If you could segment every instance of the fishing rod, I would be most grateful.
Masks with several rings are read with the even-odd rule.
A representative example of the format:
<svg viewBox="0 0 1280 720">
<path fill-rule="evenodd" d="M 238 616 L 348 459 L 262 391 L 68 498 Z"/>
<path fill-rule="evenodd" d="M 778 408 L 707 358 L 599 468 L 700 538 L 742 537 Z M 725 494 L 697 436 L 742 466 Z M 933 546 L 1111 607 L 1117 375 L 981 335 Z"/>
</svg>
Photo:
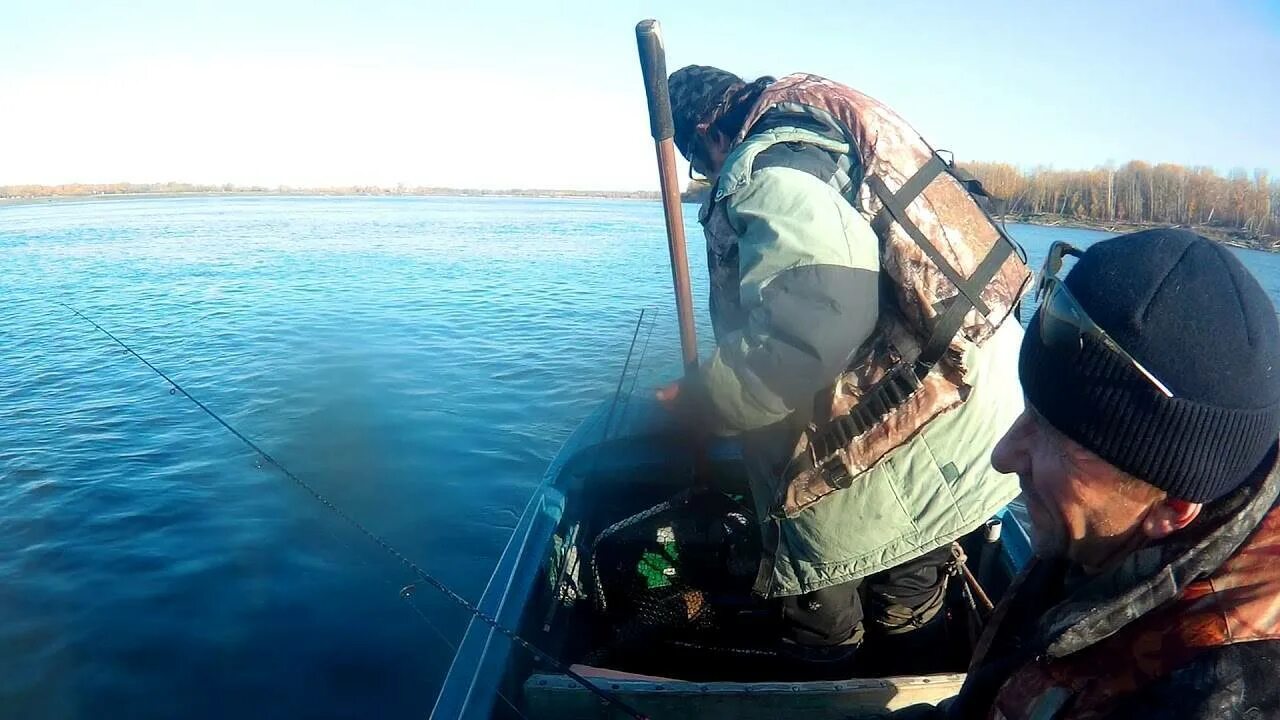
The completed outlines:
<svg viewBox="0 0 1280 720">
<path fill-rule="evenodd" d="M 697 343 L 691 296 L 691 285 L 675 159 L 674 124 L 671 112 L 664 46 L 659 24 L 656 20 L 646 19 L 637 24 L 635 31 L 659 173 L 660 190 L 662 199 L 677 311 L 683 362 L 686 375 L 694 373 L 698 366 Z"/>
<path fill-rule="evenodd" d="M 624 381 L 631 363 L 633 353 L 640 329 L 643 323 L 647 308 L 642 308 L 639 314 L 623 367 L 618 380 L 617 386 L 607 413 L 602 434 L 602 440 L 608 440 L 610 427 Z M 637 376 L 640 369 L 637 368 Z"/>
<path fill-rule="evenodd" d="M 699 364 L 690 275 L 676 166 L 675 130 L 671 107 L 664 43 L 659 22 L 655 19 L 645 19 L 636 25 L 635 34 L 645 91 L 651 130 L 659 172 L 659 181 L 675 295 L 684 373 L 682 384 L 691 380 L 698 370 Z M 695 437 L 693 467 L 694 485 L 705 487 L 710 484 L 710 462 L 705 442 Z"/>
<path fill-rule="evenodd" d="M 640 377 L 640 371 L 643 366 L 646 356 L 648 347 L 656 321 L 656 319 L 651 319 L 646 332 L 646 337 L 642 347 L 636 370 L 632 377 L 632 381 L 624 400 L 622 412 L 624 416 L 630 410 L 630 401 L 633 396 Z"/>
<path fill-rule="evenodd" d="M 552 587 L 553 601 L 549 606 L 543 621 L 543 632 L 549 631 L 555 615 L 561 604 L 553 599 L 558 598 L 568 575 L 570 554 L 576 543 L 583 521 L 575 522 L 568 532 L 564 544 L 564 556 Z M 610 439 L 610 433 L 621 390 L 627 376 L 640 330 L 648 308 L 642 308 L 636 323 L 623 367 L 620 373 L 613 397 L 605 417 L 598 444 L 603 447 Z M 601 452 L 597 451 L 592 460 L 591 465 L 586 477 L 590 478 L 594 477 L 599 464 Z M 643 357 L 643 351 L 635 373 L 638 378 Z"/>
<path fill-rule="evenodd" d="M 274 467 L 340 518 L 390 555 L 424 582 L 523 649 L 535 659 L 562 673 L 602 700 L 635 720 L 648 720 L 647 716 L 634 709 L 615 694 L 598 686 L 563 663 L 504 626 L 429 573 L 385 540 L 340 508 L 311 485 L 289 470 L 259 445 L 239 431 L 169 376 L 113 334 L 69 304 L 57 302 L 101 332 L 171 385 L 172 389 L 179 392 Z"/>
</svg>

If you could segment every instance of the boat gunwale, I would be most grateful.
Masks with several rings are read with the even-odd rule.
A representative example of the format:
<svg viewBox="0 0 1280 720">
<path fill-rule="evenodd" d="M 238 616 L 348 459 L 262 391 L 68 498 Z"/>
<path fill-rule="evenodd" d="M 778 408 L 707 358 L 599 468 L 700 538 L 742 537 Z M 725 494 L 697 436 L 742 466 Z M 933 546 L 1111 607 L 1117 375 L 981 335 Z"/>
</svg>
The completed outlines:
<svg viewBox="0 0 1280 720">
<path fill-rule="evenodd" d="M 655 704 L 664 701 L 693 703 L 689 711 L 702 710 L 709 717 L 777 717 L 778 704 L 800 705 L 807 716 L 825 718 L 881 717 L 888 711 L 923 704 L 934 705 L 958 693 L 966 678 L 966 673 L 937 673 L 933 674 L 817 681 L 773 681 L 748 683 L 728 681 L 702 682 L 664 679 L 604 678 L 604 687 L 643 709 L 657 711 Z M 556 714 L 563 717 L 604 717 L 595 702 L 564 675 L 536 674 L 525 680 L 524 693 L 536 706 L 555 706 Z"/>
</svg>

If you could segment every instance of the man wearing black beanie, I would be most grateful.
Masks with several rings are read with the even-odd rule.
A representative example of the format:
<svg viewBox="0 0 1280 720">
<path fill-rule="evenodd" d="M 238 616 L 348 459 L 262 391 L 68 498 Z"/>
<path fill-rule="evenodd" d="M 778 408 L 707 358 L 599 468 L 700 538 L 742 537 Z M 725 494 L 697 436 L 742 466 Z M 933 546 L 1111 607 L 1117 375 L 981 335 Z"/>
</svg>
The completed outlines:
<svg viewBox="0 0 1280 720">
<path fill-rule="evenodd" d="M 1280 326 L 1269 297 L 1229 249 L 1183 230 L 1150 230 L 1097 243 L 1084 253 L 1059 244 L 1052 249 L 1036 293 L 1041 305 L 1022 342 L 1019 371 L 1028 406 L 991 456 L 996 469 L 1019 476 L 1037 555 L 1006 594 L 985 630 L 963 689 L 945 714 L 955 718 L 1280 718 L 1280 510 L 1274 509 L 1280 489 L 1276 460 L 1280 423 Z M 1063 279 L 1060 261 L 1073 254 L 1079 261 Z"/>
</svg>

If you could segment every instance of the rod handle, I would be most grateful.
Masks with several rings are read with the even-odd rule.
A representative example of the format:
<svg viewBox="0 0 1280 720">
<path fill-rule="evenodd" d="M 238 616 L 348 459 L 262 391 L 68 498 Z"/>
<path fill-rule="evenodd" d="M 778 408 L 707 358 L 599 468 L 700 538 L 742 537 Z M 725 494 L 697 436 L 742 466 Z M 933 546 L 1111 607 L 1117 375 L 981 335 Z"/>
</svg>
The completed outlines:
<svg viewBox="0 0 1280 720">
<path fill-rule="evenodd" d="M 669 97 L 664 46 L 659 22 L 654 19 L 646 19 L 637 24 L 635 31 L 648 104 L 652 137 L 658 142 L 675 136 Z"/>
</svg>

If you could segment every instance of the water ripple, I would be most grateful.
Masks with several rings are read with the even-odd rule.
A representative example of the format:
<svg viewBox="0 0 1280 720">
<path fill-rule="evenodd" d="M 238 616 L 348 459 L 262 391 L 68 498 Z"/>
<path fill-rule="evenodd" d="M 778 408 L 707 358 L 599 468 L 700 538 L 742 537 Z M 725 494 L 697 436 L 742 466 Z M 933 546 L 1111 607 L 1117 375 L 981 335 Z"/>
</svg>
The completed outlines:
<svg viewBox="0 0 1280 720">
<path fill-rule="evenodd" d="M 582 417 L 612 394 L 639 310 L 650 307 L 655 326 L 637 387 L 643 392 L 680 372 L 660 205 L 635 202 L 420 199 L 194 198 L 0 207 L 0 339 L 0 618 L 0 715 L 25 718 L 258 716 L 331 718 L 425 715 L 448 662 L 448 651 L 397 595 L 407 575 L 162 381 L 56 302 L 68 302 L 107 327 L 302 477 L 468 596 L 476 597 L 545 465 Z M 459 611 L 423 591 L 413 601 L 456 638 L 466 621 Z M 1017 227 L 1036 260 L 1054 236 L 1085 242 L 1099 234 Z M 694 292 L 704 353 L 711 343 L 705 315 L 706 275 L 695 261 Z M 1246 257 L 1274 289 L 1280 274 L 1273 255 Z"/>
</svg>

